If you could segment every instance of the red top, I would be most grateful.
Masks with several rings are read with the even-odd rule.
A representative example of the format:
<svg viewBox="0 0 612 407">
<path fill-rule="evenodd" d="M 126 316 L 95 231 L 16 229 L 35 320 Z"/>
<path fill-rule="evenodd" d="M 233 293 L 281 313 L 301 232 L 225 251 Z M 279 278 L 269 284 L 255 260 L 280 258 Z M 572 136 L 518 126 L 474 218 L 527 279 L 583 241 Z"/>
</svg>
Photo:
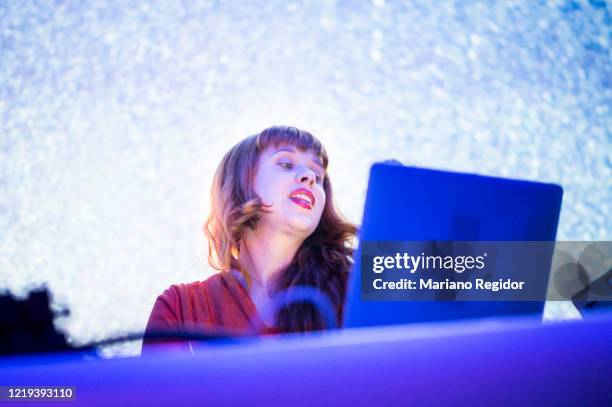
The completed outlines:
<svg viewBox="0 0 612 407">
<path fill-rule="evenodd" d="M 156 340 L 146 337 L 154 331 L 179 331 L 186 330 L 190 332 L 213 333 L 224 331 L 237 335 L 253 335 L 272 334 L 276 333 L 275 329 L 266 326 L 259 315 L 257 310 L 237 272 L 232 271 L 218 273 L 201 282 L 173 285 L 158 296 L 148 321 L 143 342 L 143 353 L 147 352 L 146 348 L 154 344 Z M 190 341 L 180 341 L 172 340 L 172 347 L 190 351 Z"/>
</svg>

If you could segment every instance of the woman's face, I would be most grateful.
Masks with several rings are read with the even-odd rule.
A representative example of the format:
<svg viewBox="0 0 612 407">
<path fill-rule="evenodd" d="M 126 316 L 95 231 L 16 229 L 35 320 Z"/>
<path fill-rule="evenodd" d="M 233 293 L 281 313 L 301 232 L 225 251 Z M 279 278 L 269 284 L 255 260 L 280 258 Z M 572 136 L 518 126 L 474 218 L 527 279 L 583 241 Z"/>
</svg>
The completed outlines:
<svg viewBox="0 0 612 407">
<path fill-rule="evenodd" d="M 318 226 L 326 201 L 326 195 L 323 187 L 324 171 L 321 163 L 316 155 L 311 151 L 303 152 L 292 146 L 287 145 L 276 147 L 267 147 L 260 156 L 255 175 L 254 184 L 254 191 L 261 199 L 264 204 L 272 206 L 268 208 L 271 213 L 263 213 L 257 227 L 267 227 L 291 235 L 298 235 L 305 240 Z"/>
</svg>

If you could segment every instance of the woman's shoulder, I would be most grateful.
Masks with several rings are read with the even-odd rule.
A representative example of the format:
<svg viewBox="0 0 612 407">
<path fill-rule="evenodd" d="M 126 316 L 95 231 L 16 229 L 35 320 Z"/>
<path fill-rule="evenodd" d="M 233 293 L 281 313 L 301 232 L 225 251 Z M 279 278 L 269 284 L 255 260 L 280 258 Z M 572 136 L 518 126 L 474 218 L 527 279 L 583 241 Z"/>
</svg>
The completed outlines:
<svg viewBox="0 0 612 407">
<path fill-rule="evenodd" d="M 153 313 L 157 319 L 171 319 L 185 323 L 207 322 L 210 323 L 215 319 L 217 314 L 216 307 L 218 303 L 226 302 L 229 292 L 226 272 L 220 272 L 212 275 L 204 280 L 187 283 L 173 284 L 164 290 L 157 298 L 154 308 Z"/>
<path fill-rule="evenodd" d="M 169 299 L 178 300 L 198 296 L 206 292 L 215 293 L 224 285 L 227 277 L 223 274 L 227 272 L 217 272 L 204 280 L 194 281 L 195 282 L 173 284 L 166 288 L 160 296 Z"/>
<path fill-rule="evenodd" d="M 218 324 L 218 317 L 213 305 L 218 301 L 217 297 L 223 296 L 224 274 L 216 273 L 202 281 L 195 281 L 190 283 L 172 284 L 158 296 L 148 321 L 145 333 L 145 344 L 151 342 L 150 336 L 160 332 L 173 332 L 177 330 L 191 330 Z"/>
<path fill-rule="evenodd" d="M 196 281 L 188 283 L 173 284 L 166 289 L 159 295 L 158 300 L 165 302 L 174 308 L 181 308 L 187 305 L 201 304 L 203 302 L 211 303 L 216 303 L 220 301 L 227 301 L 228 297 L 233 298 L 242 298 L 245 294 L 245 290 L 246 282 L 239 272 L 234 270 L 218 272 L 201 281 Z"/>
</svg>

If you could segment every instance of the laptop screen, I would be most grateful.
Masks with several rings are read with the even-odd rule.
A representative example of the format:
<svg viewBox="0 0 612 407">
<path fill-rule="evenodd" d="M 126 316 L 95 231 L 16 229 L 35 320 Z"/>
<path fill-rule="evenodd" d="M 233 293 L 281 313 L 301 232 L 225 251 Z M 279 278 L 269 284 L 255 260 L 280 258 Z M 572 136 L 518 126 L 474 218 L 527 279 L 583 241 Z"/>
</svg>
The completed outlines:
<svg viewBox="0 0 612 407">
<path fill-rule="evenodd" d="M 561 204 L 562 190 L 558 185 L 393 165 L 375 164 L 371 169 L 360 237 L 360 246 L 363 242 L 466 241 L 542 241 L 554 242 Z M 450 320 L 466 318 L 477 318 L 542 312 L 545 301 L 388 301 L 366 300 L 362 299 L 361 262 L 361 247 L 355 254 L 355 264 L 350 278 L 345 319 L 345 326 L 350 327 Z M 543 267 L 541 280 L 547 282 L 550 269 Z"/>
</svg>

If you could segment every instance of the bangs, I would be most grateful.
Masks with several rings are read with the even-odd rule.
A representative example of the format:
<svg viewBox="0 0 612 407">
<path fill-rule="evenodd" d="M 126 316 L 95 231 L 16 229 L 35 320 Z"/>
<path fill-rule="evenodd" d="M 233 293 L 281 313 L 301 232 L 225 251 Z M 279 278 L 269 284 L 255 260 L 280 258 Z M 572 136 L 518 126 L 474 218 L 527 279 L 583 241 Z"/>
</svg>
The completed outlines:
<svg viewBox="0 0 612 407">
<path fill-rule="evenodd" d="M 293 146 L 303 152 L 308 151 L 312 151 L 319 159 L 323 165 L 324 169 L 327 169 L 328 161 L 327 153 L 319 140 L 310 133 L 292 126 L 274 126 L 264 130 L 257 136 L 256 143 L 259 153 L 269 147 Z"/>
</svg>

